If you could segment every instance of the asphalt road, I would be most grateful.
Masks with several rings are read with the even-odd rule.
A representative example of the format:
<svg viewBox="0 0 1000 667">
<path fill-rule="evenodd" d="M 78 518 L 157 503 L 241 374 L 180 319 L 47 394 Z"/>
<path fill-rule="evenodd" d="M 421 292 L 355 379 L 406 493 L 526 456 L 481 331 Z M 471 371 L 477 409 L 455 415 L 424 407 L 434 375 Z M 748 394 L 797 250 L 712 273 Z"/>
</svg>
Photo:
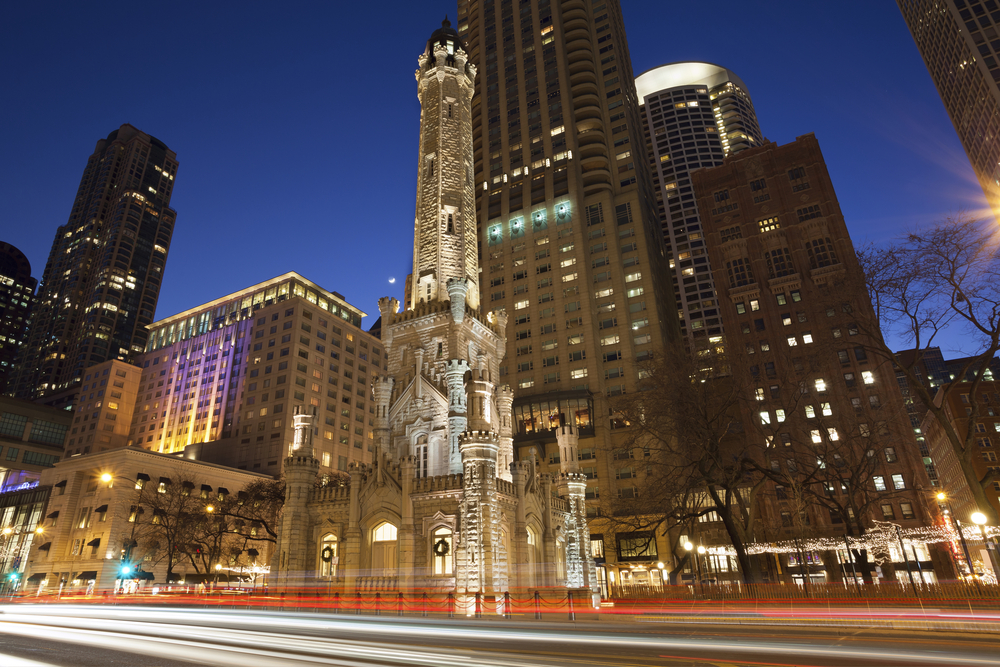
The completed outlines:
<svg viewBox="0 0 1000 667">
<path fill-rule="evenodd" d="M 0 667 L 98 667 L 124 665 L 131 667 L 173 667 L 192 664 L 249 667 L 316 665 L 367 666 L 430 665 L 436 667 L 614 666 L 715 667 L 894 667 L 906 665 L 1000 666 L 1000 635 L 949 633 L 913 633 L 885 630 L 685 625 L 670 623 L 579 622 L 423 619 L 387 617 L 341 617 L 324 614 L 86 605 L 14 605 L 0 608 Z"/>
</svg>

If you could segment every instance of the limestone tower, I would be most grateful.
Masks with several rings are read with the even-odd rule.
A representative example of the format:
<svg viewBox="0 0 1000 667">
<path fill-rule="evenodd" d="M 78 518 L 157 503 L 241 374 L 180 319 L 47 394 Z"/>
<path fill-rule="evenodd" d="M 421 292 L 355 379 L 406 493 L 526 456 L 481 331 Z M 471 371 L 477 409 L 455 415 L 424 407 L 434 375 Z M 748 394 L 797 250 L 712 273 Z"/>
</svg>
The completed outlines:
<svg viewBox="0 0 1000 667">
<path fill-rule="evenodd" d="M 416 73 L 421 111 L 419 162 L 415 221 L 413 277 L 411 283 L 413 307 L 421 302 L 448 301 L 447 282 L 452 279 L 468 279 L 467 306 L 476 311 L 480 306 L 473 159 L 471 107 L 476 69 L 468 60 L 460 36 L 446 18 L 428 41 L 425 52 L 418 58 L 419 68 Z"/>
</svg>

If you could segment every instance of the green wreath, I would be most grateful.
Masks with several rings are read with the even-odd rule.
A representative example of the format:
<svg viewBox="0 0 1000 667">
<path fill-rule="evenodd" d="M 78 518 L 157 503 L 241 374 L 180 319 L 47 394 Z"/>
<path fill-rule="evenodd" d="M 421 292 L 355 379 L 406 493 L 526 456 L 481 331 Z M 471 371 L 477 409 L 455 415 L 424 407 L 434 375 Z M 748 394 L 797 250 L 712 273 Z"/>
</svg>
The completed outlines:
<svg viewBox="0 0 1000 667">
<path fill-rule="evenodd" d="M 321 558 L 323 562 L 328 563 L 332 561 L 333 555 L 333 550 L 331 546 L 326 546 L 321 553 Z"/>
<path fill-rule="evenodd" d="M 450 546 L 448 542 L 445 538 L 441 538 L 434 544 L 433 549 L 434 554 L 439 557 L 443 557 L 448 555 L 450 551 Z"/>
</svg>

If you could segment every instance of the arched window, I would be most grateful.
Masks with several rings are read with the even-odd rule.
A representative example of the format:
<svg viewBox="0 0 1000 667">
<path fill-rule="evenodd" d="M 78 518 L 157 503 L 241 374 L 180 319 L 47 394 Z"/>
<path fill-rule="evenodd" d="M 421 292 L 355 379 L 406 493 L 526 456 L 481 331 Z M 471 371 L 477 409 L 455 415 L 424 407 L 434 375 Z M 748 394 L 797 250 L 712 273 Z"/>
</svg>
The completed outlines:
<svg viewBox="0 0 1000 667">
<path fill-rule="evenodd" d="M 420 478 L 427 477 L 428 471 L 428 440 L 427 435 L 420 435 L 417 439 L 414 454 L 416 461 L 416 477 Z"/>
<path fill-rule="evenodd" d="M 538 559 L 538 536 L 536 532 L 532 527 L 527 526 L 527 542 L 528 546 L 527 551 L 527 563 L 529 586 L 533 587 L 536 586 L 537 574 L 536 574 Z"/>
<path fill-rule="evenodd" d="M 447 527 L 441 527 L 433 531 L 432 536 L 432 548 L 433 574 L 436 576 L 447 576 L 453 574 L 453 558 L 452 554 L 453 538 L 453 534 L 451 529 Z"/>
<path fill-rule="evenodd" d="M 338 561 L 338 544 L 337 537 L 330 532 L 322 537 L 319 547 L 319 572 L 321 577 L 332 578 L 336 576 Z"/>
<path fill-rule="evenodd" d="M 372 535 L 371 562 L 372 576 L 395 576 L 397 567 L 397 527 L 387 522 L 382 522 L 374 528 Z"/>
</svg>

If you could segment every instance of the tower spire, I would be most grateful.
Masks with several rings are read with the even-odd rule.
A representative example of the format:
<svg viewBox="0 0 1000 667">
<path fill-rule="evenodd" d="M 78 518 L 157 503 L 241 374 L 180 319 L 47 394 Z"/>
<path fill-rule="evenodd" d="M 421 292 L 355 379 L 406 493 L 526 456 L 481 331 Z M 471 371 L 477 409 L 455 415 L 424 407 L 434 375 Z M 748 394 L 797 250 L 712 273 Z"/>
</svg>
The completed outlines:
<svg viewBox="0 0 1000 667">
<path fill-rule="evenodd" d="M 471 107 L 476 69 L 468 60 L 463 41 L 446 16 L 440 28 L 432 33 L 424 53 L 418 58 L 419 68 L 416 75 L 421 106 L 420 154 L 415 222 L 414 259 L 411 295 L 414 307 L 423 302 L 449 301 L 448 281 L 465 281 L 469 286 L 464 305 L 476 312 L 480 308 L 471 115 Z"/>
</svg>

